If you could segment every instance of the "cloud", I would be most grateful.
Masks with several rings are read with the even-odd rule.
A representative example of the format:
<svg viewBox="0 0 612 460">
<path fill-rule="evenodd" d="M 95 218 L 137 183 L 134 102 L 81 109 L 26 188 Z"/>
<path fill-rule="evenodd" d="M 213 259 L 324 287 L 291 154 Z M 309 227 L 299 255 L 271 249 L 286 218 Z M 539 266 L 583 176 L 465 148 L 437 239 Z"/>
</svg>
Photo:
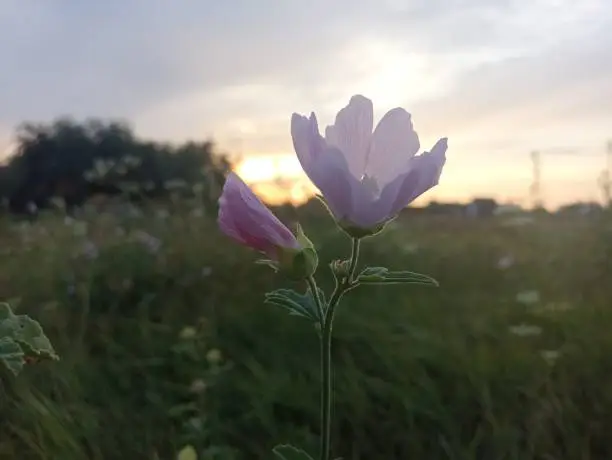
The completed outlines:
<svg viewBox="0 0 612 460">
<path fill-rule="evenodd" d="M 0 51 L 11 66 L 0 78 L 5 103 L 0 110 L 0 119 L 9 116 L 52 116 L 58 111 L 120 113 L 134 114 L 146 107 L 192 92 L 273 79 L 291 68 L 290 73 L 303 76 L 306 83 L 318 73 L 310 71 L 313 59 L 318 65 L 336 50 L 329 46 L 349 39 L 343 36 L 342 20 L 332 15 L 319 22 L 317 17 L 325 12 L 324 3 L 320 1 L 302 9 L 291 7 L 285 2 L 243 0 L 227 4 L 186 0 L 178 7 L 173 2 L 136 0 L 89 3 L 66 3 L 28 4 L 14 0 L 0 6 Z"/>
<path fill-rule="evenodd" d="M 275 0 L 237 0 L 230 2 L 143 0 L 111 0 L 104 2 L 29 2 L 5 0 L 0 4 L 0 54 L 3 58 L 3 71 L 0 75 L 0 127 L 14 126 L 24 120 L 48 120 L 62 114 L 129 117 L 140 134 L 173 140 L 212 136 L 229 148 L 256 153 L 282 154 L 292 152 L 288 123 L 291 113 L 316 111 L 323 125 L 332 121 L 334 113 L 357 91 L 373 98 L 378 115 L 397 104 L 410 110 L 425 147 L 444 134 L 450 137 L 454 156 L 448 163 L 454 180 L 477 165 L 487 165 L 498 179 L 517 158 L 532 149 L 574 144 L 586 149 L 602 144 L 612 121 L 612 60 L 608 59 L 612 43 L 612 5 L 606 0 L 446 0 L 311 0 L 308 4 Z"/>
</svg>

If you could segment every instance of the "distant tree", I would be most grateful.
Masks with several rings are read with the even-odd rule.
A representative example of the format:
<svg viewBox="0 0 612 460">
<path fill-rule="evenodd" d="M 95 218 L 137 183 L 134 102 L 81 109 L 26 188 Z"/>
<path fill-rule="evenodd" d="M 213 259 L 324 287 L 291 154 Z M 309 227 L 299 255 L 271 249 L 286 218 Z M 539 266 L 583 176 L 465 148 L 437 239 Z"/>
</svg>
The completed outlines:
<svg viewBox="0 0 612 460">
<path fill-rule="evenodd" d="M 209 192 L 205 197 L 214 202 L 212 191 L 217 189 L 230 168 L 229 162 L 223 157 L 215 153 L 212 142 L 189 142 L 176 146 L 137 139 L 129 126 L 125 122 L 90 119 L 80 123 L 68 118 L 61 118 L 49 124 L 24 123 L 17 130 L 17 151 L 0 171 L 0 196 L 9 200 L 11 209 L 23 213 L 32 202 L 38 208 L 45 208 L 53 197 L 61 197 L 69 208 L 82 205 L 91 195 L 126 193 L 132 197 L 161 196 L 180 185 L 184 191 L 193 190 L 196 183 Z"/>
</svg>

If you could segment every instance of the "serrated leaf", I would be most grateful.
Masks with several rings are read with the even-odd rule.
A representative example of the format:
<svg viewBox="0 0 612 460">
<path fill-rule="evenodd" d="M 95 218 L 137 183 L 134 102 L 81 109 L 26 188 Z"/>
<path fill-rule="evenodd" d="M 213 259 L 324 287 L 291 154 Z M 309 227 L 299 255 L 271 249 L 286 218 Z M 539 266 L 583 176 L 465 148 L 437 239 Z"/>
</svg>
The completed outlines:
<svg viewBox="0 0 612 460">
<path fill-rule="evenodd" d="M 27 358 L 33 357 L 41 359 L 58 359 L 54 349 L 39 323 L 26 315 L 15 315 L 8 304 L 4 303 L 0 303 L 0 338 L 2 346 L 0 356 L 3 363 L 14 373 L 19 372 L 25 363 Z"/>
<path fill-rule="evenodd" d="M 273 453 L 280 459 L 285 460 L 313 460 L 313 458 L 305 452 L 290 445 L 278 445 L 273 449 Z"/>
<path fill-rule="evenodd" d="M 265 294 L 265 303 L 276 305 L 287 310 L 289 314 L 303 317 L 315 322 L 319 322 L 320 316 L 317 305 L 309 288 L 305 294 L 301 294 L 291 289 L 278 289 Z M 323 305 L 325 304 L 324 296 L 323 292 L 319 289 L 319 297 Z"/>
<path fill-rule="evenodd" d="M 433 286 L 439 286 L 438 282 L 430 276 L 410 271 L 390 271 L 384 267 L 366 267 L 357 278 L 357 282 L 361 284 L 417 284 Z"/>
<path fill-rule="evenodd" d="M 194 447 L 190 445 L 187 445 L 181 449 L 177 456 L 177 460 L 198 460 L 198 456 L 196 451 Z"/>
<path fill-rule="evenodd" d="M 25 355 L 19 344 L 9 337 L 2 337 L 0 340 L 0 360 L 7 368 L 10 371 L 15 375 L 19 374 L 25 363 L 24 359 Z"/>
</svg>

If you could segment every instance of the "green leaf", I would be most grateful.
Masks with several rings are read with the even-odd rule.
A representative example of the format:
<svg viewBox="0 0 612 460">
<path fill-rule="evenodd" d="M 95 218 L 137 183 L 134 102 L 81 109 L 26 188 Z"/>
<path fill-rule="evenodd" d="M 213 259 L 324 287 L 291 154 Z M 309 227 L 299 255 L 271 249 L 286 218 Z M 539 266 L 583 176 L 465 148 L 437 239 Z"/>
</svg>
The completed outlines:
<svg viewBox="0 0 612 460">
<path fill-rule="evenodd" d="M 291 289 L 279 289 L 265 294 L 265 303 L 275 305 L 288 310 L 289 314 L 303 317 L 315 322 L 320 322 L 320 317 L 319 312 L 310 289 L 303 295 Z M 324 294 L 322 290 L 318 289 L 320 301 L 325 306 Z"/>
<path fill-rule="evenodd" d="M 21 370 L 26 362 L 26 358 L 51 359 L 58 359 L 58 358 L 49 340 L 44 333 L 39 323 L 26 315 L 15 315 L 8 304 L 4 303 L 0 303 L 0 360 L 13 374 L 18 374 Z"/>
<path fill-rule="evenodd" d="M 439 283 L 433 278 L 423 274 L 409 271 L 390 271 L 384 267 L 366 267 L 357 278 L 357 282 L 361 284 L 417 284 L 433 286 L 439 286 Z"/>
<path fill-rule="evenodd" d="M 285 460 L 313 460 L 313 458 L 305 452 L 290 445 L 278 445 L 273 449 L 273 453 L 280 459 Z"/>
<path fill-rule="evenodd" d="M 24 357 L 25 355 L 19 344 L 9 337 L 2 337 L 0 340 L 0 361 L 16 376 L 22 369 L 25 363 Z"/>
</svg>

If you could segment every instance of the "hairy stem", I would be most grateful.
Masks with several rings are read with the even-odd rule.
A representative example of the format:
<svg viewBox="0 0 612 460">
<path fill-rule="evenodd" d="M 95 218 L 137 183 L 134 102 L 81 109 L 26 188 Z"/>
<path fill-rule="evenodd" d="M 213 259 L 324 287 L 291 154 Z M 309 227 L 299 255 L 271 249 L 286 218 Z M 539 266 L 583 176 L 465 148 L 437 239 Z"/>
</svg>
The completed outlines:
<svg viewBox="0 0 612 460">
<path fill-rule="evenodd" d="M 352 241 L 352 247 L 348 273 L 346 277 L 336 282 L 336 286 L 325 310 L 325 315 L 322 322 L 321 342 L 321 429 L 320 460 L 330 460 L 331 448 L 332 400 L 332 366 L 331 355 L 333 323 L 335 310 L 343 294 L 354 286 L 354 282 L 353 278 L 357 265 L 359 254 L 360 240 L 355 237 Z"/>
<path fill-rule="evenodd" d="M 317 308 L 319 319 L 319 324 L 322 331 L 323 329 L 324 317 L 325 313 L 319 294 L 316 282 L 313 276 L 311 276 L 306 279 L 309 288 L 312 294 L 315 304 Z"/>
</svg>

